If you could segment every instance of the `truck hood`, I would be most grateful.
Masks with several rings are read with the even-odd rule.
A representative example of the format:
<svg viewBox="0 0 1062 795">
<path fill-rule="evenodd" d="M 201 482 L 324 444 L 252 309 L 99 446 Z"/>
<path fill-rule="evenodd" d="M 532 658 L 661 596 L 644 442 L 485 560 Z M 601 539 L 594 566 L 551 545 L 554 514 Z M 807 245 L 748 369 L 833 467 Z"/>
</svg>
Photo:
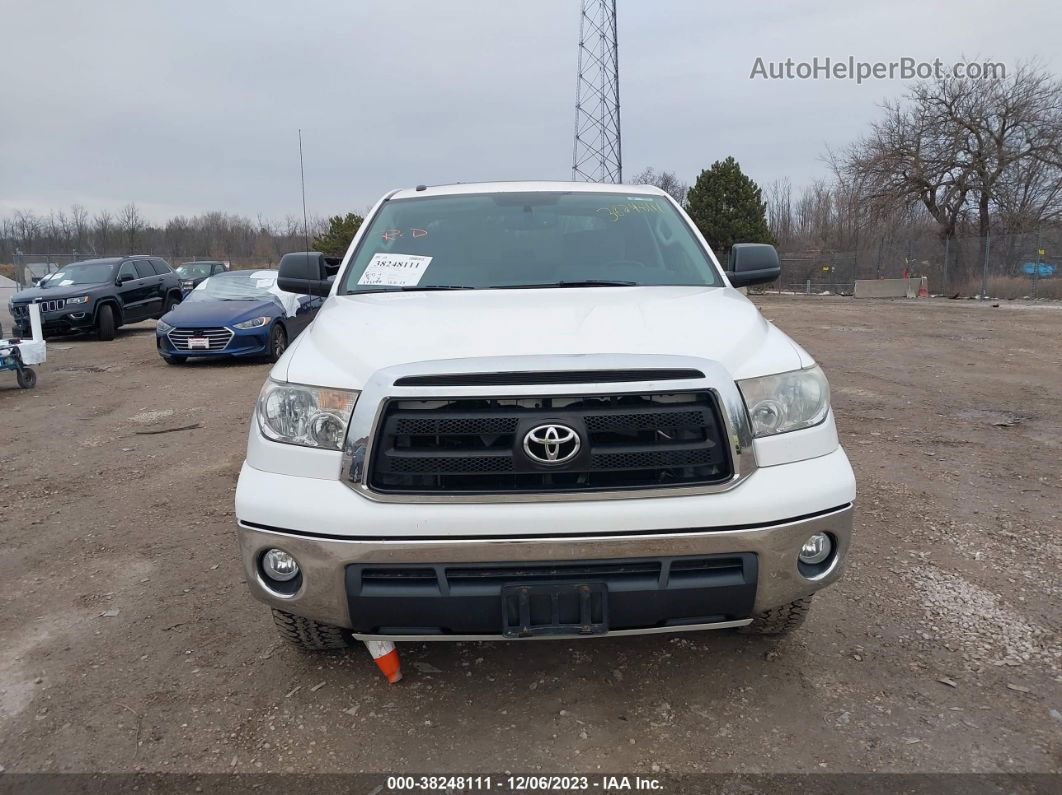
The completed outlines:
<svg viewBox="0 0 1062 795">
<path fill-rule="evenodd" d="M 753 304 L 735 289 L 719 287 L 654 286 L 583 288 L 399 292 L 329 297 L 313 322 L 273 369 L 274 379 L 337 388 L 360 388 L 379 369 L 401 364 L 471 358 L 587 354 L 659 354 L 701 357 L 720 363 L 737 379 L 796 369 L 811 363 L 798 347 L 762 317 Z M 520 370 L 518 360 L 506 364 Z M 560 369 L 577 365 L 558 363 Z"/>
<path fill-rule="evenodd" d="M 63 299 L 74 296 L 85 294 L 108 284 L 108 282 L 97 283 L 79 284 L 60 287 L 58 285 L 48 288 L 33 287 L 21 291 L 11 298 L 14 304 L 28 304 L 38 299 L 47 300 Z"/>
</svg>

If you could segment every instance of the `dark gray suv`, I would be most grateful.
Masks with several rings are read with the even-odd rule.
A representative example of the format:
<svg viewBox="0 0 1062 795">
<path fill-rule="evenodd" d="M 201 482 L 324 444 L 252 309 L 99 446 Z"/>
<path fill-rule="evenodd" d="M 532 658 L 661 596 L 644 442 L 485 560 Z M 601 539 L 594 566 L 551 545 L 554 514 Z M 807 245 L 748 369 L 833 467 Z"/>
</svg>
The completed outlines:
<svg viewBox="0 0 1062 795">
<path fill-rule="evenodd" d="M 180 279 L 166 261 L 156 256 L 134 255 L 75 262 L 50 275 L 34 288 L 18 292 L 8 305 L 19 335 L 30 336 L 30 327 L 28 305 L 35 302 L 40 305 L 44 334 L 94 331 L 101 340 L 112 340 L 119 326 L 161 316 L 181 301 Z"/>
</svg>

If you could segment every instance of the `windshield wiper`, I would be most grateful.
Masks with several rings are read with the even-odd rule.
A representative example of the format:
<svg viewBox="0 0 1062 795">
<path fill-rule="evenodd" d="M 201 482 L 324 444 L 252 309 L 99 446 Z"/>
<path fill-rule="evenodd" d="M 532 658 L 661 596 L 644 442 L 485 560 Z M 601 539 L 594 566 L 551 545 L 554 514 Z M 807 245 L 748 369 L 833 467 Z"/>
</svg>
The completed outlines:
<svg viewBox="0 0 1062 795">
<path fill-rule="evenodd" d="M 428 285 L 424 286 L 404 286 L 397 289 L 403 291 L 423 291 L 446 290 L 461 290 L 474 289 L 473 287 L 461 285 Z"/>
<path fill-rule="evenodd" d="M 504 285 L 494 286 L 490 289 L 526 289 L 559 288 L 602 287 L 614 287 L 637 286 L 636 282 L 631 281 L 609 280 L 574 280 L 570 281 L 562 281 L 547 283 Z"/>
<path fill-rule="evenodd" d="M 365 295 L 396 292 L 431 291 L 454 290 L 466 290 L 477 289 L 469 286 L 459 285 L 410 285 L 412 286 L 390 287 L 382 289 L 352 290 L 346 293 L 348 295 Z"/>
</svg>

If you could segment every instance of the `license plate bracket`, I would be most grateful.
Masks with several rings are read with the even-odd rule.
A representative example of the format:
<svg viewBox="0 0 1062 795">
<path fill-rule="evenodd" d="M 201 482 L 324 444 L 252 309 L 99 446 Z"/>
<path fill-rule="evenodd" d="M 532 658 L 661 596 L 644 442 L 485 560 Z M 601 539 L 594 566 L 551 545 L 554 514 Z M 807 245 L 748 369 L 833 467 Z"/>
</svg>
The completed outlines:
<svg viewBox="0 0 1062 795">
<path fill-rule="evenodd" d="M 506 585 L 501 588 L 502 627 L 503 635 L 508 638 L 524 638 L 540 636 L 586 636 L 608 633 L 608 592 L 606 583 L 573 583 L 565 582 Z"/>
<path fill-rule="evenodd" d="M 188 345 L 189 349 L 209 349 L 209 339 L 198 337 L 190 337 L 188 340 Z"/>
</svg>

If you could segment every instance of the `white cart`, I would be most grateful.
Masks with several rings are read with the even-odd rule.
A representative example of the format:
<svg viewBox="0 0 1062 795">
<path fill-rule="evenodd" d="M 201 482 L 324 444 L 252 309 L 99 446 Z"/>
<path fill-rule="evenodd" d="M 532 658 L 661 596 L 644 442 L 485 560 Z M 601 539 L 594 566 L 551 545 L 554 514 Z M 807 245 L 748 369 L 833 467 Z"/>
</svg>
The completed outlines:
<svg viewBox="0 0 1062 795">
<path fill-rule="evenodd" d="M 0 339 L 0 371 L 14 371 L 19 388 L 32 389 L 36 384 L 36 374 L 32 366 L 44 363 L 46 359 L 46 344 L 43 337 L 39 306 L 34 302 L 28 305 L 30 317 L 32 337 L 30 340 L 20 339 Z"/>
</svg>

